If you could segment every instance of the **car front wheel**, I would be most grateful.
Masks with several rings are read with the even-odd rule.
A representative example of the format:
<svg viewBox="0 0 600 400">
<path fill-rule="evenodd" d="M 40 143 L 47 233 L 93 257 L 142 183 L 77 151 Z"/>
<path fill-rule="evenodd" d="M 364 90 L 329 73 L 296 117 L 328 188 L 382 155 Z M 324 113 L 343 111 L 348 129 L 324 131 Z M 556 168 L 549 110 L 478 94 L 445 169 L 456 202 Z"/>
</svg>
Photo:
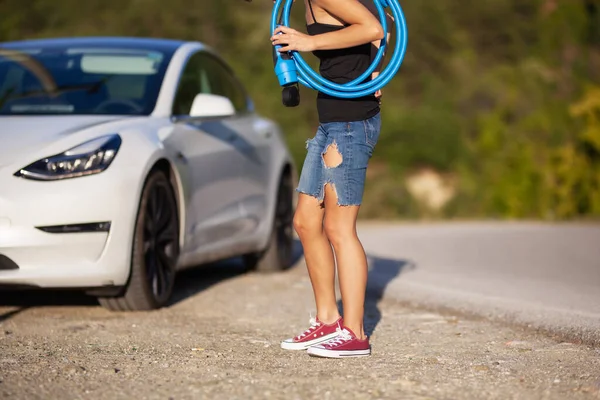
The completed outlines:
<svg viewBox="0 0 600 400">
<path fill-rule="evenodd" d="M 137 311 L 157 309 L 163 307 L 171 297 L 173 289 L 177 262 L 179 254 L 179 223 L 177 207 L 174 193 L 168 179 L 162 171 L 153 171 L 147 179 L 142 194 L 135 227 L 132 254 L 131 268 L 129 280 L 121 295 L 116 297 L 100 297 L 99 301 L 102 306 L 113 311 Z"/>
</svg>

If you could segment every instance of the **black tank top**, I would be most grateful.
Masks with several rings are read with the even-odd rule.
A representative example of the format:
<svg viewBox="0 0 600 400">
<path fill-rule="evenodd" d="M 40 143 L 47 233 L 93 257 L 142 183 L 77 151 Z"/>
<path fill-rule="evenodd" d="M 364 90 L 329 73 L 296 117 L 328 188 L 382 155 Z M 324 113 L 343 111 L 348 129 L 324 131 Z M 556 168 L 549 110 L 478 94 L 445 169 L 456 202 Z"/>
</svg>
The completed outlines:
<svg viewBox="0 0 600 400">
<path fill-rule="evenodd" d="M 342 84 L 354 80 L 367 70 L 371 63 L 372 51 L 371 47 L 375 47 L 370 43 L 343 49 L 314 51 L 313 53 L 320 61 L 319 71 L 322 77 L 336 83 Z M 319 91 L 317 98 L 317 107 L 320 123 L 335 122 L 346 122 L 357 121 L 371 118 L 379 113 L 379 102 L 374 94 L 355 99 L 343 99 L 330 96 Z M 346 26 L 324 24 L 318 23 L 315 18 L 310 0 L 308 2 L 314 23 L 307 25 L 307 31 L 309 35 L 322 34 L 342 29 Z M 365 81 L 371 81 L 370 77 Z"/>
</svg>

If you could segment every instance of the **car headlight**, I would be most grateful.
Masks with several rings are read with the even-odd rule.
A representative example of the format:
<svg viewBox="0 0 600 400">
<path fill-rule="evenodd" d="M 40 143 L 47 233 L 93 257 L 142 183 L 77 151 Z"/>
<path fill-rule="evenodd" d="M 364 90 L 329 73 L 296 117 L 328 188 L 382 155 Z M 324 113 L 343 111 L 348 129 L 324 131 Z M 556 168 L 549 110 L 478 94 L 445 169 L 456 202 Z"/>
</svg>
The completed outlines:
<svg viewBox="0 0 600 400">
<path fill-rule="evenodd" d="M 68 150 L 61 154 L 52 156 L 39 160 L 16 172 L 14 176 L 35 180 L 51 181 L 85 176 L 99 173 L 107 169 L 114 159 L 119 149 L 122 142 L 121 137 L 117 134 L 113 134 L 91 140 Z"/>
</svg>

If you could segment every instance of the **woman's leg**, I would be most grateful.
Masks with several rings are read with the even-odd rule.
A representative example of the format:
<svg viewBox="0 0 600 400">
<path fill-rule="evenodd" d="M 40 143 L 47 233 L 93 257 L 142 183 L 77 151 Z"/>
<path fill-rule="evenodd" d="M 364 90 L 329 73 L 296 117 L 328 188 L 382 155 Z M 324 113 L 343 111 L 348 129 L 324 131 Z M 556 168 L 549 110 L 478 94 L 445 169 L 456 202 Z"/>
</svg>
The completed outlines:
<svg viewBox="0 0 600 400">
<path fill-rule="evenodd" d="M 300 193 L 294 219 L 294 227 L 300 238 L 303 247 L 305 259 L 312 285 L 317 309 L 317 319 L 326 324 L 330 324 L 336 321 L 339 317 L 335 294 L 335 266 L 332 248 L 323 228 L 324 209 L 316 197 Z"/>
<path fill-rule="evenodd" d="M 303 165 L 297 190 L 299 194 L 297 207 L 294 216 L 294 227 L 300 238 L 303 247 L 306 263 L 314 294 L 317 311 L 316 321 L 311 321 L 311 326 L 299 335 L 281 342 L 281 347 L 288 350 L 304 350 L 338 336 L 342 324 L 337 306 L 335 292 L 335 264 L 331 245 L 324 232 L 323 181 L 323 164 L 321 155 L 328 139 L 324 126 L 320 126 L 314 138 L 307 142 L 307 154 Z"/>
<path fill-rule="evenodd" d="M 323 155 L 323 159 L 326 170 L 324 175 L 327 183 L 325 187 L 325 213 L 324 220 L 325 232 L 334 249 L 344 313 L 344 325 L 348 328 L 360 339 L 365 339 L 364 324 L 364 308 L 368 271 L 366 254 L 357 234 L 356 223 L 364 189 L 367 167 L 379 135 L 381 121 L 379 115 L 367 120 L 338 124 L 335 129 L 330 128 L 332 139 Z"/>
<path fill-rule="evenodd" d="M 299 195 L 297 208 L 294 217 L 294 227 L 300 238 L 303 248 L 306 262 L 314 293 L 317 312 L 317 319 L 326 324 L 334 323 L 339 317 L 335 294 L 335 264 L 331 245 L 326 236 L 323 229 L 324 210 L 322 202 L 323 196 L 323 168 L 322 153 L 328 141 L 328 133 L 321 124 L 313 139 L 307 141 L 307 154 L 303 165 L 298 187 Z"/>
<path fill-rule="evenodd" d="M 325 228 L 326 234 L 334 249 L 337 262 L 339 281 L 344 313 L 344 325 L 354 332 L 358 339 L 365 339 L 365 334 L 363 325 L 364 315 L 364 307 L 368 268 L 365 251 L 358 237 L 356 229 L 356 222 L 360 206 L 339 206 L 335 188 L 331 185 L 327 185 L 325 195 Z"/>
</svg>

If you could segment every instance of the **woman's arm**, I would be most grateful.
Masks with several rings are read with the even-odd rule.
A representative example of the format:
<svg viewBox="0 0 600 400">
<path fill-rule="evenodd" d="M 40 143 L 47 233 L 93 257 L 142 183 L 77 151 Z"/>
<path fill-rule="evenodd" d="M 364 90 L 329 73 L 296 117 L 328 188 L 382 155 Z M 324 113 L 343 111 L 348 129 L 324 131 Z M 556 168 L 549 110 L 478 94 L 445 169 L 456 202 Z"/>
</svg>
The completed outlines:
<svg viewBox="0 0 600 400">
<path fill-rule="evenodd" d="M 378 11 L 375 5 L 372 0 L 359 0 L 374 16 L 378 17 Z M 389 13 L 386 13 L 386 20 L 388 28 L 388 32 L 386 38 L 386 43 L 390 44 L 389 43 L 391 37 L 390 30 L 391 30 L 395 20 Z M 371 53 L 371 59 L 374 60 L 381 44 L 379 40 L 377 40 L 372 42 Z M 384 61 L 383 57 L 372 74 L 371 79 L 374 80 L 380 73 Z M 375 96 L 381 104 L 382 90 L 380 89 L 375 92 Z M 385 52 L 384 55 L 385 58 Z"/>
<path fill-rule="evenodd" d="M 274 44 L 288 44 L 283 47 L 278 50 L 284 52 L 293 50 L 302 51 L 328 50 L 346 48 L 368 43 L 382 39 L 384 35 L 382 26 L 376 18 L 357 0 L 312 0 L 312 2 L 348 24 L 350 26 L 337 31 L 311 36 L 299 32 L 291 28 L 282 26 L 277 28 L 274 35 L 271 39 Z"/>
<path fill-rule="evenodd" d="M 358 0 L 311 0 L 316 4 L 329 13 L 340 19 L 350 26 L 344 29 L 315 36 L 315 45 L 317 50 L 326 50 L 351 47 L 371 42 L 382 39 L 384 35 L 382 26 L 378 20 Z"/>
</svg>

